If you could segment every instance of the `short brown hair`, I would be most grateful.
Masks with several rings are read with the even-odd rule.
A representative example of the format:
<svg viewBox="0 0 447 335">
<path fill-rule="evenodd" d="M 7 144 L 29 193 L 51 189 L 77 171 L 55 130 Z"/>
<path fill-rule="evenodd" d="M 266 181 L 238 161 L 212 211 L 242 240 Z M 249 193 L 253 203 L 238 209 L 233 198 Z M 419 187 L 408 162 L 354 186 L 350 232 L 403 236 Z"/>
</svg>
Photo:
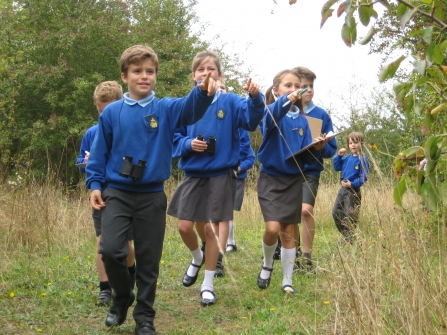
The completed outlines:
<svg viewBox="0 0 447 335">
<path fill-rule="evenodd" d="M 106 81 L 102 82 L 96 87 L 93 95 L 94 103 L 101 102 L 112 102 L 121 99 L 123 96 L 123 91 L 121 85 L 117 84 L 119 83 L 115 81 Z"/>
<path fill-rule="evenodd" d="M 360 143 L 361 147 L 360 148 L 361 153 L 363 151 L 364 143 L 364 137 L 363 133 L 359 132 L 353 132 L 351 133 L 350 133 L 347 139 L 347 145 L 349 148 L 349 141 L 351 140 L 356 143 Z"/>
<path fill-rule="evenodd" d="M 299 66 L 293 69 L 296 73 L 300 79 L 308 79 L 308 80 L 313 82 L 316 78 L 316 76 L 314 72 L 312 72 L 309 68 Z"/>
<path fill-rule="evenodd" d="M 156 74 L 158 73 L 158 68 L 159 64 L 157 55 L 152 48 L 145 44 L 135 45 L 130 47 L 123 52 L 120 58 L 120 68 L 122 73 L 127 73 L 130 64 L 137 64 L 144 60 L 149 59 L 153 61 L 155 66 Z"/>
<path fill-rule="evenodd" d="M 218 54 L 215 52 L 210 50 L 206 50 L 201 52 L 197 53 L 192 62 L 191 70 L 193 75 L 195 71 L 196 71 L 202 61 L 208 57 L 212 58 L 214 61 L 216 65 L 218 72 L 219 75 L 222 75 L 222 68 Z M 195 86 L 198 83 L 194 83 Z"/>
</svg>

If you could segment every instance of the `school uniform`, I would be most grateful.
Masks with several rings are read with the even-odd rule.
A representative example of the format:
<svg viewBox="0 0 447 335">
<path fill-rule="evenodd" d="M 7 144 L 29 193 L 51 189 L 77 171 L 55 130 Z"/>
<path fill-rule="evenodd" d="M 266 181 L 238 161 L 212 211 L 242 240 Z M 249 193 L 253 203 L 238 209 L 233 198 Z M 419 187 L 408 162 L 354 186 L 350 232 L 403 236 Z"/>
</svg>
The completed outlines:
<svg viewBox="0 0 447 335">
<path fill-rule="evenodd" d="M 264 107 L 264 96 L 260 92 L 256 98 L 249 96 L 246 100 L 234 94 L 223 94 L 217 90 L 213 102 L 201 120 L 191 126 L 179 128 L 176 132 L 174 140 L 174 148 L 173 157 L 180 158 L 179 168 L 184 171 L 185 176 L 174 193 L 168 209 L 168 214 L 181 220 L 201 222 L 211 222 L 215 223 L 232 220 L 233 216 L 233 203 L 231 187 L 231 180 L 233 173 L 232 168 L 238 164 L 240 148 L 240 137 L 237 129 L 242 128 L 248 131 L 254 131 L 262 118 Z M 196 152 L 191 149 L 191 142 L 199 135 L 203 135 L 205 141 L 209 141 L 210 136 L 215 136 L 215 151 L 213 155 L 207 152 Z"/>
<path fill-rule="evenodd" d="M 131 225 L 134 232 L 135 257 L 137 264 L 136 279 L 138 288 L 137 301 L 133 315 L 137 324 L 144 322 L 153 322 L 155 311 L 153 306 L 165 231 L 167 199 L 164 190 L 164 181 L 170 177 L 174 134 L 175 129 L 181 126 L 192 124 L 201 118 L 206 111 L 213 98 L 207 96 L 207 92 L 195 87 L 186 98 L 156 98 L 154 92 L 147 98 L 137 101 L 129 98 L 127 92 L 124 98 L 108 105 L 99 118 L 98 131 L 90 155 L 86 170 L 87 175 L 86 184 L 90 190 L 102 190 L 102 198 L 106 204 L 102 211 L 100 251 L 111 286 L 114 291 L 114 306 L 126 306 L 131 299 L 130 280 L 126 260 L 128 252 L 127 235 Z M 144 166 L 140 180 L 135 180 L 127 169 L 127 177 L 121 173 L 125 156 L 131 157 L 132 164 Z"/>
<path fill-rule="evenodd" d="M 369 163 L 367 157 L 362 154 L 356 156 L 350 155 L 344 156 L 336 155 L 333 159 L 334 167 L 335 171 L 341 171 L 341 180 L 348 180 L 352 183 L 350 188 L 341 187 L 338 192 L 333 209 L 332 213 L 336 226 L 342 235 L 349 238 L 357 224 L 361 203 L 361 193 L 360 188 L 367 180 L 367 175 L 369 171 Z"/>
<path fill-rule="evenodd" d="M 266 109 L 265 116 L 261 125 L 261 131 L 263 138 L 258 154 L 258 159 L 262 165 L 258 180 L 258 197 L 265 222 L 270 221 L 276 221 L 287 224 L 298 224 L 301 220 L 301 208 L 304 163 L 310 163 L 318 153 L 313 147 L 294 158 L 287 158 L 312 142 L 311 132 L 306 118 L 296 108 L 294 112 L 289 112 L 290 106 L 282 107 L 288 100 L 285 94 Z"/>
</svg>

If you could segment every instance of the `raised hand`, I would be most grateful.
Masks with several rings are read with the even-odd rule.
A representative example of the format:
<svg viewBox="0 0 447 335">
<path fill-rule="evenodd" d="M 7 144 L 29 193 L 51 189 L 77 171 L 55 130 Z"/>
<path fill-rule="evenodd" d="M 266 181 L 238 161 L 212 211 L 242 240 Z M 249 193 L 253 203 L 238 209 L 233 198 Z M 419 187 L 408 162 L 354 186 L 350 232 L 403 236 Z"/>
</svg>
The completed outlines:
<svg viewBox="0 0 447 335">
<path fill-rule="evenodd" d="M 253 82 L 252 79 L 253 78 L 249 78 L 245 86 L 243 86 L 243 89 L 248 92 L 249 92 L 250 95 L 255 98 L 258 96 L 259 92 L 259 86 L 258 84 Z"/>
<path fill-rule="evenodd" d="M 293 103 L 302 99 L 301 93 L 302 89 L 301 88 L 291 93 L 287 96 L 287 99 Z"/>
<path fill-rule="evenodd" d="M 346 149 L 345 148 L 341 148 L 338 153 L 340 156 L 344 156 L 346 152 Z"/>
<path fill-rule="evenodd" d="M 208 72 L 207 76 L 205 78 L 198 86 L 201 90 L 206 91 L 208 92 L 207 96 L 213 96 L 215 93 L 217 89 L 217 84 L 211 77 L 211 72 Z"/>
</svg>

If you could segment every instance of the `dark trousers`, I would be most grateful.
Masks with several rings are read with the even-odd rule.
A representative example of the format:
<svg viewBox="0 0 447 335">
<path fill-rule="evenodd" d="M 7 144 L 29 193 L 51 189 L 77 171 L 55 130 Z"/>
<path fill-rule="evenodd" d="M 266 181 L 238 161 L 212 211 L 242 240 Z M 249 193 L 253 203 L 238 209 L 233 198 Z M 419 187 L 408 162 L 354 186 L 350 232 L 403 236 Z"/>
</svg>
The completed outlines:
<svg viewBox="0 0 447 335">
<path fill-rule="evenodd" d="M 332 215 L 336 225 L 339 231 L 344 237 L 349 238 L 352 236 L 357 225 L 360 210 L 361 202 L 361 194 L 360 190 L 355 190 L 351 188 L 347 188 L 341 187 L 337 195 L 334 206 L 332 211 Z"/>
<path fill-rule="evenodd" d="M 153 305 L 155 300 L 157 279 L 159 274 L 159 263 L 161 258 L 166 225 L 166 216 L 167 200 L 164 192 L 144 193 L 123 191 L 109 187 L 104 190 L 102 197 L 106 205 L 102 210 L 100 251 L 109 282 L 113 290 L 114 306 L 123 306 L 128 303 L 131 292 L 131 280 L 127 267 L 128 241 L 129 229 L 133 229 L 136 264 L 137 302 L 133 314 L 135 321 L 139 323 L 148 321 L 153 322 L 155 315 Z"/>
</svg>

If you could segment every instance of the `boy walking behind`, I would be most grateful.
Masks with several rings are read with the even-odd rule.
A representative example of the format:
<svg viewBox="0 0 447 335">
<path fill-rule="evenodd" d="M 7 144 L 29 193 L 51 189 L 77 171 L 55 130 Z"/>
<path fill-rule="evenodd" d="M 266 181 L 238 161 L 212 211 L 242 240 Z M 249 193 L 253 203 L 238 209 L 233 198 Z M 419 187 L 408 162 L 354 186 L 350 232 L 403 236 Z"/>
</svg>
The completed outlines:
<svg viewBox="0 0 447 335">
<path fill-rule="evenodd" d="M 124 98 L 107 106 L 99 119 L 98 130 L 86 169 L 87 176 L 86 185 L 91 191 L 91 203 L 94 209 L 102 211 L 100 251 L 113 293 L 113 303 L 108 312 L 105 323 L 109 327 L 121 325 L 126 319 L 128 309 L 135 299 L 127 266 L 126 258 L 129 250 L 127 240 L 130 227 L 132 226 L 134 237 L 135 255 L 137 264 L 136 277 L 138 290 L 137 301 L 133 315 L 136 322 L 135 334 L 142 335 L 155 334 L 155 328 L 153 324 L 155 313 L 153 306 L 165 231 L 167 199 L 164 190 L 164 181 L 170 177 L 174 130 L 181 126 L 193 124 L 202 117 L 211 103 L 217 86 L 209 75 L 184 98 L 173 99 L 169 98 L 161 99 L 155 97 L 154 88 L 158 71 L 158 57 L 148 45 L 135 45 L 125 50 L 120 58 L 121 76 L 129 91 Z"/>
</svg>

